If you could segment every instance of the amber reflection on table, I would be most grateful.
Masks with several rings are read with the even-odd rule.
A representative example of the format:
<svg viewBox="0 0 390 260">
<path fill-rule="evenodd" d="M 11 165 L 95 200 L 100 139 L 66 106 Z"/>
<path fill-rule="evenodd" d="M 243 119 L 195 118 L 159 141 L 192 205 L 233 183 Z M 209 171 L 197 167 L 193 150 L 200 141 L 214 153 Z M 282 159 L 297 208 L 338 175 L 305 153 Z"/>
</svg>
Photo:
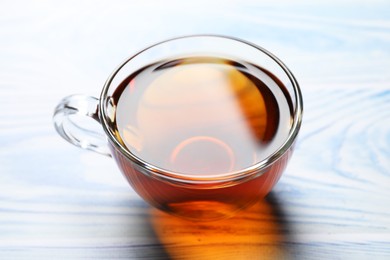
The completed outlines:
<svg viewBox="0 0 390 260">
<path fill-rule="evenodd" d="M 251 207 L 231 218 L 217 221 L 207 222 L 193 222 L 163 213 L 155 209 L 151 209 L 151 223 L 158 238 L 169 256 L 173 259 L 260 259 L 279 259 L 284 258 L 287 254 L 283 247 L 282 243 L 284 238 L 283 228 L 280 224 L 280 209 L 276 209 L 271 203 L 266 200 L 262 200 Z"/>
</svg>

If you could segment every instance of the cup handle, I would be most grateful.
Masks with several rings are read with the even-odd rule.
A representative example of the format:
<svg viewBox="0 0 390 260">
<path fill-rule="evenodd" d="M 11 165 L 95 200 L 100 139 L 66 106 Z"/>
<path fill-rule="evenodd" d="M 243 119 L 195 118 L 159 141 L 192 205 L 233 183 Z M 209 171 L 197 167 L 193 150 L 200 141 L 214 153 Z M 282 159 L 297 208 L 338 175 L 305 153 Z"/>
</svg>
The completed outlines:
<svg viewBox="0 0 390 260">
<path fill-rule="evenodd" d="M 60 136 L 70 143 L 78 147 L 89 150 L 111 157 L 111 154 L 107 143 L 107 139 L 102 129 L 94 129 L 90 123 L 86 128 L 79 120 L 88 117 L 97 121 L 101 127 L 101 122 L 98 115 L 98 111 L 99 99 L 85 95 L 72 95 L 62 99 L 55 109 L 53 117 L 54 127 Z M 82 121 L 88 123 L 87 119 Z M 91 119 L 89 123 L 93 122 Z"/>
</svg>

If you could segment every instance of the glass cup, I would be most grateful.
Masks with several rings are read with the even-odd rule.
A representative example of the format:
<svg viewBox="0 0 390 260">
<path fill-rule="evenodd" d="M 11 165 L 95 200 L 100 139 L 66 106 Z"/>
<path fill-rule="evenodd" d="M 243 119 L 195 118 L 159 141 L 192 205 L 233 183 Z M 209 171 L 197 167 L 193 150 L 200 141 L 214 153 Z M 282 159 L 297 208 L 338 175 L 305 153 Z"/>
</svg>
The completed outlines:
<svg viewBox="0 0 390 260">
<path fill-rule="evenodd" d="M 267 195 L 280 178 L 293 152 L 293 146 L 300 128 L 303 109 L 303 103 L 301 93 L 297 82 L 290 70 L 276 57 L 265 49 L 248 42 L 238 39 L 229 37 L 212 35 L 194 35 L 172 39 L 155 44 L 135 54 L 120 65 L 107 80 L 104 86 L 99 99 L 93 97 L 81 95 L 74 95 L 64 98 L 57 106 L 54 113 L 54 125 L 58 133 L 67 141 L 79 147 L 97 152 L 114 158 L 121 171 L 129 183 L 144 200 L 155 207 L 169 213 L 189 219 L 203 221 L 225 218 L 253 204 L 260 199 Z M 135 153 L 120 141 L 115 131 L 116 104 L 113 98 L 114 92 L 126 78 L 146 66 L 165 60 L 169 60 L 173 57 L 201 56 L 205 55 L 233 60 L 244 61 L 268 72 L 283 89 L 284 95 L 288 96 L 290 111 L 281 110 L 280 113 L 290 113 L 291 117 L 286 136 L 277 147 L 273 147 L 267 156 L 259 159 L 249 166 L 242 169 L 229 170 L 221 174 L 190 174 L 165 169 L 148 161 Z M 84 127 L 80 120 L 87 117 L 96 120 L 104 130 Z"/>
</svg>

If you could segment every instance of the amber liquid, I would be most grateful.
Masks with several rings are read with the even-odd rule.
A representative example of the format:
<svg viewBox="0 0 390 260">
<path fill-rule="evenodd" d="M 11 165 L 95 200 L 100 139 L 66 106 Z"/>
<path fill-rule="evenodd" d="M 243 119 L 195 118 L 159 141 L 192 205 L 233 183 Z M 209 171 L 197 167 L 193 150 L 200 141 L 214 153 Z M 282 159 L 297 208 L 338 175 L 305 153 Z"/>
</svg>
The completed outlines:
<svg viewBox="0 0 390 260">
<path fill-rule="evenodd" d="M 245 169 L 268 157 L 280 147 L 286 139 L 292 123 L 292 109 L 290 98 L 285 88 L 275 76 L 266 70 L 249 63 L 206 56 L 202 57 L 190 57 L 159 62 L 145 67 L 132 74 L 118 86 L 112 97 L 115 110 L 114 123 L 112 127 L 117 139 L 135 156 L 153 166 L 191 178 L 202 177 L 217 178 L 227 174 Z M 290 150 L 277 162 L 267 168 L 257 177 L 241 183 L 230 183 L 226 186 L 211 187 L 186 186 L 180 187 L 150 176 L 114 148 L 114 156 L 129 182 L 144 199 L 158 208 L 188 218 L 209 220 L 229 216 L 233 212 L 249 205 L 269 192 L 279 178 L 289 158 Z"/>
<path fill-rule="evenodd" d="M 113 96 L 116 104 L 116 129 L 117 137 L 130 152 L 150 164 L 169 171 L 189 175 L 217 175 L 242 170 L 269 156 L 286 138 L 291 124 L 291 112 L 288 100 L 279 83 L 268 72 L 250 64 L 243 64 L 229 60 L 210 57 L 193 57 L 189 58 L 173 60 L 150 65 L 129 76 L 118 88 Z"/>
</svg>

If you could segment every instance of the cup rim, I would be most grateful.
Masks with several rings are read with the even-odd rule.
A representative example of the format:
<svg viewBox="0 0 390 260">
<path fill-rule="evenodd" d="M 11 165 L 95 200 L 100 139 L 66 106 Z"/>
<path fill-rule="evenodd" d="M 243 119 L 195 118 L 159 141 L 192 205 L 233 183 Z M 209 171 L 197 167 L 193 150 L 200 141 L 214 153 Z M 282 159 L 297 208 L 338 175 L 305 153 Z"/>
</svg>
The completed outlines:
<svg viewBox="0 0 390 260">
<path fill-rule="evenodd" d="M 108 78 L 104 85 L 100 96 L 98 112 L 102 126 L 110 141 L 118 151 L 128 159 L 135 163 L 142 168 L 147 169 L 144 173 L 154 177 L 172 182 L 186 184 L 211 184 L 235 181 L 254 177 L 263 174 L 265 169 L 274 163 L 286 153 L 294 143 L 300 129 L 302 121 L 303 109 L 303 100 L 301 91 L 298 83 L 293 74 L 283 62 L 273 54 L 264 48 L 245 40 L 236 37 L 214 34 L 195 34 L 176 37 L 161 41 L 143 49 L 123 61 L 113 72 Z M 114 78 L 121 69 L 131 60 L 142 53 L 160 44 L 187 38 L 216 38 L 236 41 L 254 48 L 258 50 L 269 57 L 280 66 L 286 74 L 290 81 L 295 94 L 295 108 L 293 112 L 293 118 L 289 133 L 285 141 L 272 154 L 258 162 L 246 168 L 223 174 L 217 174 L 202 176 L 196 176 L 167 170 L 151 164 L 133 154 L 121 144 L 110 130 L 108 126 L 107 117 L 105 106 L 108 91 Z"/>
</svg>

